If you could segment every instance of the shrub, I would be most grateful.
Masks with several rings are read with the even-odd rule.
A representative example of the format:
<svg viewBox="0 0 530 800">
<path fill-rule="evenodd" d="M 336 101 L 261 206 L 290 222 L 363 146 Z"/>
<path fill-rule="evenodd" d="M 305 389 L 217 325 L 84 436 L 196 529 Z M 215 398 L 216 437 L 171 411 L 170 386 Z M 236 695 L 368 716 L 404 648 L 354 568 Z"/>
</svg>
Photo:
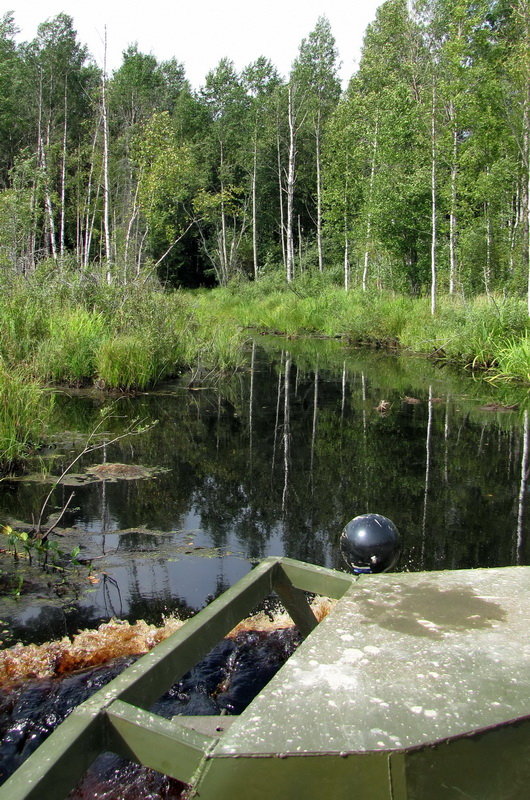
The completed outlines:
<svg viewBox="0 0 530 800">
<path fill-rule="evenodd" d="M 519 339 L 514 339 L 508 340 L 498 353 L 497 360 L 497 369 L 500 378 L 514 378 L 523 380 L 530 383 L 530 338 L 527 333 L 525 336 Z"/>
<path fill-rule="evenodd" d="M 96 360 L 96 368 L 98 377 L 106 387 L 128 390 L 132 388 L 145 389 L 156 378 L 151 350 L 139 335 L 118 335 L 106 339 L 101 343 Z"/>
</svg>

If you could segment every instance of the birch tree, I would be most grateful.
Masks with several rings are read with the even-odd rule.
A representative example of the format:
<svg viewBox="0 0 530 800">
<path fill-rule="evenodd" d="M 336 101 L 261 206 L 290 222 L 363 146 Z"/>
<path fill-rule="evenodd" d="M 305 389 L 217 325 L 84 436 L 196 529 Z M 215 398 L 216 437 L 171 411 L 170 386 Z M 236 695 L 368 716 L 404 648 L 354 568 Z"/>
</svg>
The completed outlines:
<svg viewBox="0 0 530 800">
<path fill-rule="evenodd" d="M 246 149 L 245 142 L 248 136 L 246 125 L 249 102 L 242 82 L 234 67 L 233 61 L 222 59 L 216 68 L 208 73 L 202 93 L 203 101 L 210 112 L 211 124 L 211 166 L 213 170 L 212 192 L 209 197 L 204 193 L 195 203 L 196 212 L 202 212 L 204 221 L 212 223 L 216 238 L 214 262 L 223 284 L 240 268 L 240 248 L 248 222 L 248 198 L 241 184 L 244 172 L 242 157 Z"/>
<path fill-rule="evenodd" d="M 22 111 L 28 130 L 32 130 L 32 145 L 37 158 L 38 172 L 35 177 L 34 199 L 35 207 L 42 201 L 45 211 L 46 248 L 56 260 L 59 254 L 65 255 L 67 246 L 76 241 L 75 229 L 76 217 L 67 211 L 76 205 L 69 202 L 72 195 L 76 165 L 69 155 L 77 151 L 85 136 L 85 126 L 94 109 L 92 102 L 99 72 L 90 59 L 87 49 L 78 42 L 71 17 L 65 14 L 60 14 L 40 25 L 35 40 L 21 48 L 24 78 L 32 102 L 26 103 Z"/>
<path fill-rule="evenodd" d="M 319 269 L 322 273 L 324 260 L 322 237 L 322 146 L 325 124 L 336 106 L 340 95 L 340 83 L 337 75 L 338 65 L 338 54 L 329 22 L 326 17 L 321 16 L 318 20 L 314 29 L 301 43 L 298 56 L 293 66 L 292 80 L 301 90 L 304 96 L 303 111 L 309 122 L 314 140 L 315 185 L 316 203 L 316 235 Z M 291 130 L 292 101 L 289 126 Z"/>
<path fill-rule="evenodd" d="M 260 158 L 265 150 L 270 153 L 270 148 L 267 148 L 268 121 L 273 107 L 274 94 L 280 83 L 278 72 L 268 59 L 261 57 L 246 68 L 243 73 L 243 82 L 250 99 L 250 111 L 249 118 L 251 126 L 251 171 L 250 175 L 252 212 L 252 237 L 253 271 L 254 279 L 258 278 L 259 268 L 258 233 L 258 171 L 260 166 Z"/>
</svg>

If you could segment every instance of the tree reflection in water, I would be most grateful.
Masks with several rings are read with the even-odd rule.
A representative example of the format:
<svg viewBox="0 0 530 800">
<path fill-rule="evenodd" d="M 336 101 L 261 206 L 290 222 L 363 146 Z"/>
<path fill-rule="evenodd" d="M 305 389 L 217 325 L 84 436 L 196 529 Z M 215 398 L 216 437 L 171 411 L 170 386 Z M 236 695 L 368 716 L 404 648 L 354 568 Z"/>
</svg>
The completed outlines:
<svg viewBox="0 0 530 800">
<path fill-rule="evenodd" d="M 191 613 L 243 575 L 256 560 L 275 553 L 342 569 L 337 540 L 345 522 L 360 513 L 379 512 L 392 519 L 403 535 L 405 545 L 399 569 L 446 569 L 528 563 L 526 484 L 528 465 L 528 419 L 521 396 L 501 397 L 498 389 L 437 367 L 423 359 L 401 358 L 378 352 L 350 351 L 331 341 L 260 340 L 249 349 L 248 370 L 216 378 L 213 384 L 189 388 L 185 378 L 150 393 L 119 399 L 117 416 L 109 424 L 109 440 L 133 417 L 160 421 L 140 437 L 110 445 L 103 454 L 108 463 L 134 464 L 165 469 L 153 478 L 81 486 L 76 489 L 76 506 L 63 523 L 75 529 L 68 535 L 80 544 L 84 558 L 93 558 L 93 571 L 100 582 L 79 586 L 79 598 L 64 611 L 69 631 L 81 618 L 92 624 L 113 615 L 130 618 L 139 613 L 153 621 L 184 603 Z M 71 431 L 74 442 L 91 430 L 108 400 L 99 396 L 57 396 L 57 431 Z M 37 514 L 44 491 L 42 484 L 17 482 L 0 484 L 0 518 L 30 519 Z M 57 487 L 53 503 L 61 507 L 65 487 Z M 520 404 L 520 410 L 502 413 L 502 405 Z M 383 399 L 388 410 L 384 415 L 375 410 Z M 18 610 L 18 630 L 23 629 L 23 613 Z"/>
</svg>

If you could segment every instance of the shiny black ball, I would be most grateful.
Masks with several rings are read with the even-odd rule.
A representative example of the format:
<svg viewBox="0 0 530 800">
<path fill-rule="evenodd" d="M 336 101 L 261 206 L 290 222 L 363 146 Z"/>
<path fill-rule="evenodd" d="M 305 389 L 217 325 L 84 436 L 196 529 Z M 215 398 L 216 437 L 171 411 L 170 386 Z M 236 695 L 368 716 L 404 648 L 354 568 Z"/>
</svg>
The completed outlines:
<svg viewBox="0 0 530 800">
<path fill-rule="evenodd" d="M 377 573 L 387 571 L 393 568 L 397 562 L 401 549 L 401 537 L 396 527 L 392 521 L 382 515 L 370 513 L 358 516 L 348 522 L 341 534 L 340 541 L 340 548 L 342 556 L 350 568 L 355 573 Z"/>
</svg>

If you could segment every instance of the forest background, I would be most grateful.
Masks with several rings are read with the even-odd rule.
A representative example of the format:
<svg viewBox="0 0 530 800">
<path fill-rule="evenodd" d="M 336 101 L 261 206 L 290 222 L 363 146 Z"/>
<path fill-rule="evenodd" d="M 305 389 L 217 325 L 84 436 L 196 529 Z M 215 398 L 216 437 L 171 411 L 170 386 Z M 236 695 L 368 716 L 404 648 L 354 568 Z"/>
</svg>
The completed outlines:
<svg viewBox="0 0 530 800">
<path fill-rule="evenodd" d="M 174 59 L 162 62 L 130 45 L 113 75 L 97 66 L 65 13 L 40 24 L 35 40 L 17 44 L 16 18 L 9 12 L 0 21 L 0 385 L 4 398 L 28 390 L 29 381 L 95 382 L 102 387 L 141 388 L 177 372 L 183 362 L 225 366 L 238 360 L 236 341 L 242 326 L 292 333 L 312 332 L 343 336 L 351 341 L 391 341 L 530 381 L 530 0 L 386 0 L 366 32 L 358 69 L 342 93 L 338 75 L 338 55 L 329 22 L 323 16 L 303 41 L 286 80 L 264 55 L 238 73 L 229 57 L 221 60 L 198 90 L 191 90 L 183 64 Z M 8 441 L 28 438 L 18 417 Z M 183 289 L 216 287 L 215 292 L 195 292 L 193 301 Z M 10 448 L 0 442 L 4 464 Z M 8 428 L 6 409 L 0 430 Z"/>
<path fill-rule="evenodd" d="M 223 285 L 238 275 L 253 278 L 280 268 L 288 281 L 307 270 L 329 271 L 346 286 L 424 293 L 437 281 L 437 289 L 453 294 L 504 291 L 520 294 L 527 291 L 529 252 L 530 46 L 530 4 L 526 0 L 465 2 L 387 0 L 366 32 L 359 69 L 341 94 L 334 37 L 326 18 L 320 18 L 301 46 L 286 81 L 264 55 L 238 73 L 229 59 L 221 59 L 198 91 L 191 91 L 183 65 L 174 59 L 161 62 L 132 45 L 124 52 L 122 65 L 109 78 L 77 38 L 72 19 L 64 13 L 40 25 L 34 41 L 16 45 L 16 19 L 9 13 L 0 22 L 0 269 L 28 275 L 45 261 L 48 269 L 65 268 L 104 273 L 106 281 L 125 283 L 154 268 L 162 281 L 173 286 Z"/>
</svg>

